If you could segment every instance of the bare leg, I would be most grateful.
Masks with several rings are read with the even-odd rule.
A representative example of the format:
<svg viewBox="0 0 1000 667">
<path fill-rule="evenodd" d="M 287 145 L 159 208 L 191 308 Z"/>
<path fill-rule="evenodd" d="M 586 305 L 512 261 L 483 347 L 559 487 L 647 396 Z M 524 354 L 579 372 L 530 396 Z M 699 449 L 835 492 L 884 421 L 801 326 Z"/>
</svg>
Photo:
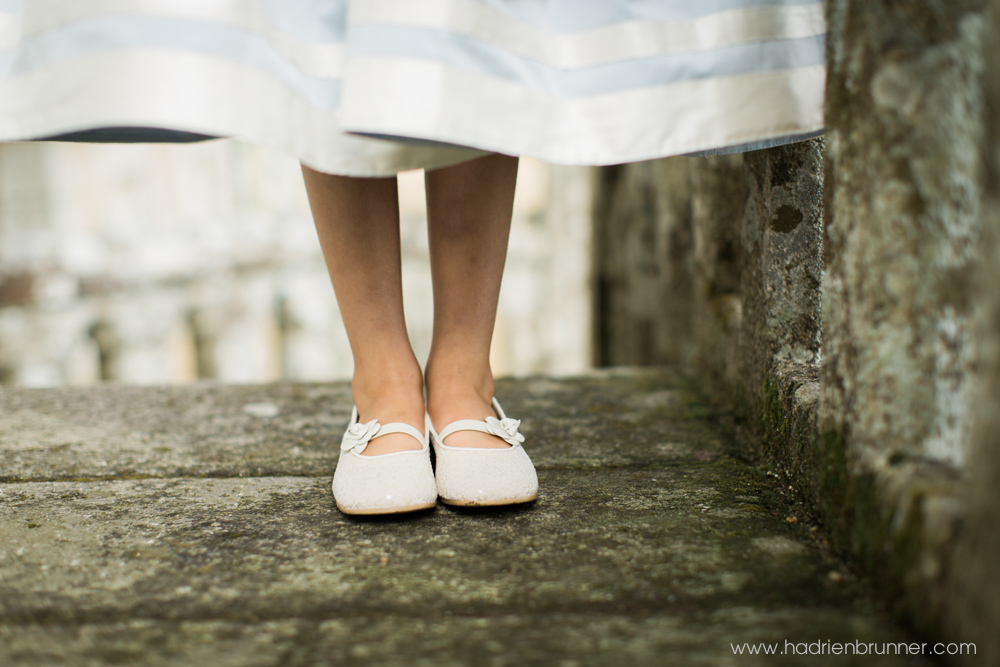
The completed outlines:
<svg viewBox="0 0 1000 667">
<path fill-rule="evenodd" d="M 431 350 L 426 369 L 427 407 L 435 427 L 439 429 L 458 419 L 481 419 L 493 414 L 490 402 L 494 389 L 494 381 L 489 362 L 489 354 L 509 234 L 517 169 L 517 158 L 493 155 L 450 167 L 427 172 L 425 176 L 434 298 L 434 332 Z M 450 446 L 490 447 L 509 447 L 502 439 L 474 431 L 460 431 L 448 438 Z"/>
<path fill-rule="evenodd" d="M 381 423 L 404 422 L 424 431 L 424 407 L 421 372 L 408 338 L 403 313 L 397 182 L 395 178 L 367 179 L 328 175 L 303 167 L 304 178 L 320 242 L 351 346 L 355 365 L 352 394 L 362 422 L 378 419 Z M 420 448 L 412 437 L 402 434 L 390 434 L 370 442 L 363 454 L 375 455 Z"/>
</svg>

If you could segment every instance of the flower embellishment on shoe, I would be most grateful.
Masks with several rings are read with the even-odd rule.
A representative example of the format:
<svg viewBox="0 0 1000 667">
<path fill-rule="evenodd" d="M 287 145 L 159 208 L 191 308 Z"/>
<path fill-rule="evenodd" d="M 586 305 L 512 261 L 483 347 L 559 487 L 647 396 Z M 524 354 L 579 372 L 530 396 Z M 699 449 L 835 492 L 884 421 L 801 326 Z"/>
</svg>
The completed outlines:
<svg viewBox="0 0 1000 667">
<path fill-rule="evenodd" d="M 359 455 L 366 449 L 368 443 L 380 430 L 381 426 L 377 420 L 373 420 L 367 423 L 358 423 L 353 425 L 345 432 L 341 446 L 342 451 L 347 452 L 355 449 Z"/>
<path fill-rule="evenodd" d="M 512 446 L 516 446 L 525 441 L 525 437 L 518 432 L 520 420 L 509 418 L 498 419 L 489 415 L 485 420 L 487 431 L 491 434 L 499 437 Z"/>
</svg>

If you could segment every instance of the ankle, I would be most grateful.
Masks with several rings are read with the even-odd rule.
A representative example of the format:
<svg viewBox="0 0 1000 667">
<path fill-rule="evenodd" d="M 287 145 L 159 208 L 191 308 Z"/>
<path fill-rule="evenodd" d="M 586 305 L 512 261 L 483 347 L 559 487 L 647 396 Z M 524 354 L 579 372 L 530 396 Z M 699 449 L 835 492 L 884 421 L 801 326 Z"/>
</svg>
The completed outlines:
<svg viewBox="0 0 1000 667">
<path fill-rule="evenodd" d="M 427 373 L 427 411 L 436 427 L 442 428 L 451 422 L 461 419 L 482 419 L 493 414 L 491 403 L 494 391 L 494 384 L 492 376 L 472 378 L 466 375 L 454 374 L 442 374 L 434 375 Z"/>
<path fill-rule="evenodd" d="M 462 367 L 458 367 L 452 364 L 435 363 L 433 358 L 428 361 L 424 376 L 424 380 L 428 396 L 461 396 L 473 393 L 489 402 L 494 395 L 495 385 L 493 375 L 488 363 L 475 367 L 471 364 Z"/>
<path fill-rule="evenodd" d="M 352 397 L 360 413 L 365 414 L 374 407 L 390 404 L 399 406 L 404 411 L 411 412 L 416 410 L 423 411 L 423 378 L 418 363 L 413 358 L 412 363 L 403 363 L 381 367 L 356 365 L 355 372 L 351 385 Z"/>
</svg>

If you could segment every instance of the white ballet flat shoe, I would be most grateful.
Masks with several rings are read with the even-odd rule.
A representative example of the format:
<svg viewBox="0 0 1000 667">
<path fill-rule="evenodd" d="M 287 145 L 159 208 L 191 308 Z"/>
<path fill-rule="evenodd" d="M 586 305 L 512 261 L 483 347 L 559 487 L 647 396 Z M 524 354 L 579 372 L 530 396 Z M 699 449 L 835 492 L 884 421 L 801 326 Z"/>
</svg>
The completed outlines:
<svg viewBox="0 0 1000 667">
<path fill-rule="evenodd" d="M 497 417 L 490 416 L 483 421 L 467 419 L 453 422 L 437 433 L 428 416 L 427 426 L 435 453 L 437 493 L 443 503 L 460 506 L 493 506 L 531 502 L 537 498 L 538 483 L 535 469 L 523 447 L 524 437 L 518 431 L 520 420 L 507 418 L 497 400 L 493 397 L 492 405 Z M 476 448 L 447 446 L 443 441 L 456 431 L 473 430 L 497 436 L 509 444 L 509 448 Z"/>
<path fill-rule="evenodd" d="M 434 507 L 437 499 L 435 479 L 430 460 L 430 451 L 428 435 L 405 423 L 380 424 L 376 419 L 364 424 L 358 422 L 358 410 L 354 407 L 351 421 L 342 441 L 340 457 L 333 477 L 332 488 L 338 509 L 345 514 L 358 515 L 392 514 L 416 511 Z M 406 433 L 421 443 L 421 450 L 410 450 L 375 456 L 361 455 L 371 440 L 392 433 Z"/>
</svg>

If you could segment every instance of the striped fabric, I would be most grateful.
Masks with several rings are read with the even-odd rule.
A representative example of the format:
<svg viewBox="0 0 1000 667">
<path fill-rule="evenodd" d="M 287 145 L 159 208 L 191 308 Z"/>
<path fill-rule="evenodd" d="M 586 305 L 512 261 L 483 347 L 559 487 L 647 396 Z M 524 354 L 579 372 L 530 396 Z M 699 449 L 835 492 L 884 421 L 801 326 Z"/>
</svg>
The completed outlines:
<svg viewBox="0 0 1000 667">
<path fill-rule="evenodd" d="M 530 156 L 557 163 L 606 164 L 737 146 L 744 148 L 798 138 L 822 130 L 824 27 L 822 2 L 807 0 L 0 0 L 0 140 L 38 139 L 99 128 L 109 137 L 153 137 L 144 127 L 215 136 L 235 136 L 293 154 L 321 170 L 354 175 L 383 175 L 410 168 L 441 166 L 491 151 Z"/>
</svg>

